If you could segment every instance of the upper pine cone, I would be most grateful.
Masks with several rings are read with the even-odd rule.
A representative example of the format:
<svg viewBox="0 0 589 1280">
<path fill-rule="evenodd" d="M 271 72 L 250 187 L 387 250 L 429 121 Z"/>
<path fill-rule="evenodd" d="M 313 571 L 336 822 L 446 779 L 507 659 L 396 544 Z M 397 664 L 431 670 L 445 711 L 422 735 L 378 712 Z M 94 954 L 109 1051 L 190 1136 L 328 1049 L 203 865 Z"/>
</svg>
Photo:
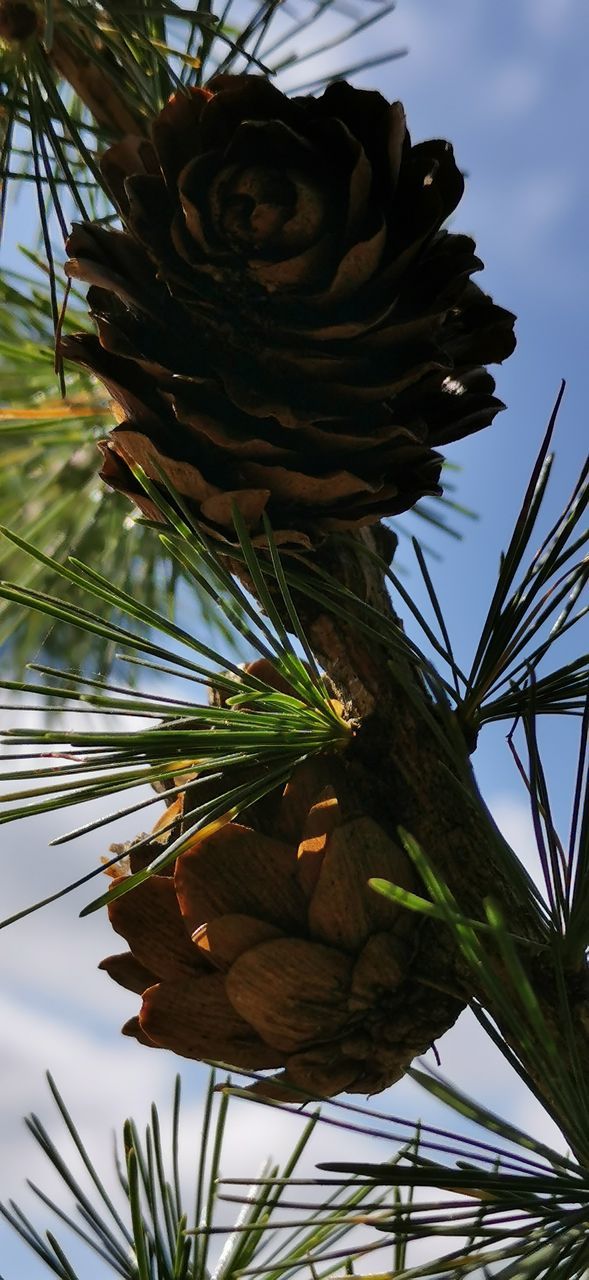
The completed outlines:
<svg viewBox="0 0 589 1280">
<path fill-rule="evenodd" d="M 65 356 L 92 369 L 122 408 L 123 419 L 108 438 L 103 476 L 111 485 L 138 497 L 138 487 L 126 463 L 138 461 L 155 480 L 158 463 L 210 532 L 232 536 L 231 502 L 237 502 L 254 537 L 265 509 L 280 540 L 311 543 L 331 530 L 351 528 L 408 509 L 424 494 L 439 494 L 440 456 L 434 449 L 488 425 L 501 405 L 484 364 L 503 360 L 514 349 L 513 315 L 493 303 L 469 278 L 482 266 L 469 237 L 440 230 L 462 196 L 464 183 L 448 143 L 436 140 L 412 146 L 401 105 L 339 81 L 318 97 L 287 98 L 263 77 L 221 75 L 209 87 L 175 95 L 152 124 L 152 142 L 129 137 L 106 152 L 102 166 L 127 230 L 119 233 L 94 224 L 78 225 L 70 236 L 68 274 L 91 284 L 88 299 L 100 336 L 79 335 L 62 341 Z"/>
</svg>

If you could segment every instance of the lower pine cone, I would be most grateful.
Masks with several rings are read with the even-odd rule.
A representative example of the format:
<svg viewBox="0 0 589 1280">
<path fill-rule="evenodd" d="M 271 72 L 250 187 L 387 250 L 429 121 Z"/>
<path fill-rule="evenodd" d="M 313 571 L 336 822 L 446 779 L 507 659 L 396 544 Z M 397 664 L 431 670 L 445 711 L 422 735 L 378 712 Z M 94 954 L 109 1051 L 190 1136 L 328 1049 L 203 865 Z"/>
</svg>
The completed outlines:
<svg viewBox="0 0 589 1280">
<path fill-rule="evenodd" d="M 200 837 L 170 867 L 109 904 L 112 927 L 125 938 L 130 951 L 104 959 L 101 966 L 116 982 L 142 996 L 141 1010 L 122 1030 L 145 1045 L 168 1049 L 188 1059 L 221 1061 L 248 1072 L 279 1071 L 253 1085 L 258 1093 L 285 1101 L 326 1097 L 342 1092 L 372 1094 L 397 1081 L 415 1056 L 425 1051 L 456 1019 L 464 1003 L 444 990 L 443 974 L 428 972 L 423 919 L 373 892 L 366 881 L 377 876 L 410 890 L 420 890 L 408 856 L 373 818 L 351 808 L 340 760 L 321 756 L 298 767 L 288 784 L 208 836 Z M 125 863 L 116 867 L 114 883 L 148 864 L 183 827 L 183 796 L 168 807 L 147 842 L 128 848 Z"/>
</svg>

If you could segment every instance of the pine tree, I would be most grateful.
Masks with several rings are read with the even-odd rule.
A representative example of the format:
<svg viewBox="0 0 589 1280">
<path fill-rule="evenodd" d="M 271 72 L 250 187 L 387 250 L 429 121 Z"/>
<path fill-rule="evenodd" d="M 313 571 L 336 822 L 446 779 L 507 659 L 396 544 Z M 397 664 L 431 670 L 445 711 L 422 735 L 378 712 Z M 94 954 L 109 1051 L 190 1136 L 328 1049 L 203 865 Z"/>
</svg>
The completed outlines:
<svg viewBox="0 0 589 1280">
<path fill-rule="evenodd" d="M 104 960 L 106 973 L 142 999 L 124 1030 L 140 1042 L 241 1072 L 248 1098 L 267 1108 L 325 1100 L 328 1109 L 343 1092 L 371 1096 L 409 1072 L 424 1088 L 481 1125 L 481 1143 L 417 1127 L 388 1163 L 331 1165 L 304 1257 L 322 1268 L 357 1205 L 375 1237 L 393 1238 L 396 1276 L 482 1274 L 578 1277 L 588 1274 L 585 1196 L 589 1189 L 587 919 L 589 832 L 587 655 L 557 666 L 558 641 L 585 616 L 587 463 L 556 523 L 541 532 L 559 395 L 495 583 L 470 668 L 460 669 L 419 538 L 412 572 L 425 583 L 435 624 L 422 615 L 396 565 L 398 516 L 408 511 L 435 524 L 447 473 L 439 449 L 490 424 L 501 406 L 488 367 L 512 354 L 514 317 L 470 278 L 482 266 L 471 239 L 456 229 L 463 181 L 448 142 L 413 143 L 400 105 L 354 86 L 356 72 L 398 54 L 394 48 L 341 68 L 340 75 L 282 93 L 279 76 L 290 65 L 346 43 L 388 18 L 392 4 L 328 0 L 202 1 L 186 8 L 169 0 L 0 0 L 3 208 L 11 185 L 33 185 L 40 239 L 21 273 L 3 272 L 0 507 L 5 541 L 0 636 L 11 673 L 0 687 L 41 700 L 44 728 L 16 727 L 4 741 L 26 752 L 26 770 L 7 756 L 4 822 L 112 795 L 120 814 L 144 809 L 134 790 L 149 783 L 159 810 L 155 826 L 83 877 L 102 880 L 87 912 L 104 909 L 130 949 Z M 231 1078 L 225 1085 L 205 1213 L 187 1225 L 178 1187 L 166 1183 L 156 1115 L 144 1149 L 131 1122 L 124 1137 L 129 1225 L 115 1217 L 114 1236 L 65 1177 L 93 1224 L 93 1245 L 120 1275 L 176 1279 L 205 1275 L 218 1152 Z M 468 1007 L 566 1137 L 566 1159 L 412 1064 Z M 488 723 L 519 724 L 526 750 L 515 755 L 528 787 L 544 883 L 538 887 L 496 827 L 478 789 L 471 759 Z M 580 718 L 580 745 L 568 842 L 555 830 L 536 726 L 547 714 Z M 290 1274 L 301 1254 L 287 1248 L 272 1265 L 256 1253 L 294 1166 L 272 1169 L 260 1183 L 228 1249 L 226 1275 L 249 1268 Z M 76 1276 L 52 1234 L 46 1245 L 15 1207 L 2 1211 L 59 1277 Z M 438 1262 L 413 1268 L 407 1246 L 425 1235 L 440 1236 Z M 33 1123 L 34 1133 L 59 1170 L 61 1153 Z M 96 728 L 78 731 L 73 711 L 97 713 Z M 41 645 L 41 656 L 24 679 L 21 665 Z M 119 728 L 124 716 L 143 719 L 146 728 Z M 46 905 L 30 903 L 4 926 Z"/>
</svg>

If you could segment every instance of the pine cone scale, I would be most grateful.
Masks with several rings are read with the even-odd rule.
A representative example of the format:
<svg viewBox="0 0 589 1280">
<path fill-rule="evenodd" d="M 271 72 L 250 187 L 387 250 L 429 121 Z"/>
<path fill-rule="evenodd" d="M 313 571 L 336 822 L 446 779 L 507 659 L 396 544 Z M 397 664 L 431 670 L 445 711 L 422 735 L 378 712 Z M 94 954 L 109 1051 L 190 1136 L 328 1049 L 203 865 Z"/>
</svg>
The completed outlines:
<svg viewBox="0 0 589 1280">
<path fill-rule="evenodd" d="M 157 975 L 152 972 L 131 953 L 129 952 L 107 957 L 99 964 L 99 968 L 107 973 L 121 986 L 128 990 L 140 995 L 149 987 L 157 983 Z"/>
<path fill-rule="evenodd" d="M 322 1042 L 339 1039 L 351 1023 L 348 1000 L 353 963 L 351 958 L 332 948 L 300 938 L 282 938 L 259 945 L 241 955 L 230 969 L 226 981 L 227 994 L 234 1008 L 255 1028 L 266 1043 L 288 1055 Z"/>
<path fill-rule="evenodd" d="M 109 911 L 111 923 L 116 932 L 122 935 L 131 947 L 133 956 L 149 971 L 155 973 L 161 978 L 174 978 L 205 970 L 204 963 L 183 928 L 180 906 L 169 877 L 153 876 L 150 881 L 138 886 L 132 900 L 127 894 L 112 902 Z"/>
<path fill-rule="evenodd" d="M 138 1026 L 152 1045 L 164 1047 L 186 1058 L 230 1061 L 233 1066 L 254 1070 L 268 1069 L 280 1065 L 280 1054 L 252 1032 L 250 1024 L 241 1018 L 226 995 L 224 979 L 221 975 L 209 974 L 196 983 L 184 982 L 161 982 L 145 991 Z"/>
<path fill-rule="evenodd" d="M 206 920 L 238 912 L 260 918 L 279 927 L 297 927 L 304 923 L 306 902 L 296 882 L 296 850 L 270 837 L 234 822 L 227 825 L 203 842 L 196 841 L 195 846 L 177 861 L 174 881 L 176 894 L 185 924 L 191 934 Z"/>
</svg>

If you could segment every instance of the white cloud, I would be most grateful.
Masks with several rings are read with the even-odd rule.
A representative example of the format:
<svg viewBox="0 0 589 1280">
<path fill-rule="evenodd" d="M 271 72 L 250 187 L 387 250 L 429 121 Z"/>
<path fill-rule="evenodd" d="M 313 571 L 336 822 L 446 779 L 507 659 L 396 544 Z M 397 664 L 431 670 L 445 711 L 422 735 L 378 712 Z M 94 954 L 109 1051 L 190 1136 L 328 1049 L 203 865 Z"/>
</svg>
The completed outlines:
<svg viewBox="0 0 589 1280">
<path fill-rule="evenodd" d="M 528 872 L 538 884 L 541 879 L 541 870 L 530 809 L 525 799 L 519 799 L 512 793 L 499 793 L 491 798 L 489 806 L 495 820 L 502 833 Z"/>
<path fill-rule="evenodd" d="M 132 1013 L 128 998 L 96 967 L 105 954 L 124 949 L 124 943 L 111 931 L 105 910 L 81 920 L 78 912 L 108 886 L 105 875 L 100 874 L 101 860 L 107 856 L 111 842 L 123 842 L 152 827 L 164 806 L 150 788 L 142 787 L 112 797 L 43 814 L 17 819 L 2 827 L 3 876 L 1 918 L 6 918 L 55 893 L 95 869 L 99 873 L 85 885 L 0 932 L 0 967 L 4 988 L 41 1002 L 59 1002 L 88 1017 L 109 1014 L 113 1021 L 123 1021 Z M 149 806 L 63 844 L 51 848 L 51 842 L 69 832 L 143 800 L 156 800 Z M 146 724 L 137 717 L 108 719 L 92 715 L 79 717 L 74 728 L 135 729 Z M 48 727 L 48 718 L 15 705 L 9 719 L 19 727 Z M 24 789 L 27 783 L 3 783 L 1 791 Z M 0 759 L 12 750 L 8 745 L 0 746 Z M 17 761 L 4 768 L 19 769 Z M 26 764 L 35 768 L 35 760 Z"/>
<path fill-rule="evenodd" d="M 3 990 L 18 991 L 24 999 L 32 999 L 46 1006 L 57 1002 L 69 1009 L 72 1016 L 101 1017 L 120 1023 L 132 1013 L 128 996 L 97 969 L 98 962 L 107 954 L 124 949 L 124 943 L 112 931 L 104 910 L 81 920 L 78 911 L 106 887 L 106 878 L 100 875 L 81 888 L 0 932 L 0 968 Z M 72 813 L 80 824 L 109 810 L 109 805 L 81 806 L 67 815 L 57 813 L 24 819 L 3 828 L 3 876 L 2 915 L 6 917 L 51 894 L 98 866 L 115 836 L 123 841 L 151 825 L 159 811 L 158 806 L 127 818 L 64 846 L 49 848 L 49 841 L 73 824 Z"/>
<path fill-rule="evenodd" d="M 91 1149 L 101 1163 L 110 1158 L 110 1130 L 126 1115 L 130 1105 L 144 1112 L 152 1096 L 161 1096 L 169 1073 L 164 1054 L 141 1054 L 138 1046 L 122 1037 L 112 1040 L 79 1025 L 58 1010 L 50 1013 L 4 996 L 0 1001 L 0 1024 L 3 1028 L 4 1041 L 0 1063 L 0 1129 L 3 1139 L 3 1157 L 0 1167 L 0 1198 L 16 1194 L 25 1175 L 35 1177 L 50 1166 L 35 1150 L 32 1140 L 23 1138 L 23 1115 L 33 1111 L 55 1130 L 55 1112 L 41 1067 L 49 1067 Z"/>
</svg>

